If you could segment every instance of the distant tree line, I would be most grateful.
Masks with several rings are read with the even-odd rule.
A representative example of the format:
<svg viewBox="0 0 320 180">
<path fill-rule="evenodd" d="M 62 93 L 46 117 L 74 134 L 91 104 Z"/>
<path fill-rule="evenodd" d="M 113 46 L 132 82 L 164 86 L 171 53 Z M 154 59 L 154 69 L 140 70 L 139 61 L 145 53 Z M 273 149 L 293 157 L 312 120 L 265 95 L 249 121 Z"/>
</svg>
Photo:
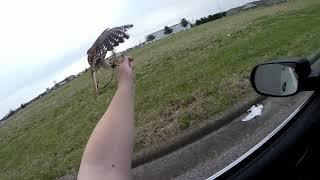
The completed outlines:
<svg viewBox="0 0 320 180">
<path fill-rule="evenodd" d="M 16 108 L 18 109 L 12 110 L 12 109 L 1 119 L 0 120 L 0 121 L 4 121 L 8 119 L 19 111 L 25 108 L 32 103 L 44 96 L 48 93 L 48 89 L 47 87 L 47 91 L 44 92 L 39 95 L 33 99 L 28 102 L 24 103 L 21 104 L 20 107 Z"/>
<path fill-rule="evenodd" d="M 199 25 L 209 22 L 219 19 L 226 16 L 227 12 L 221 12 L 223 13 L 219 13 L 211 15 L 210 15 L 207 17 L 203 17 L 197 20 L 196 19 L 195 25 Z"/>
</svg>

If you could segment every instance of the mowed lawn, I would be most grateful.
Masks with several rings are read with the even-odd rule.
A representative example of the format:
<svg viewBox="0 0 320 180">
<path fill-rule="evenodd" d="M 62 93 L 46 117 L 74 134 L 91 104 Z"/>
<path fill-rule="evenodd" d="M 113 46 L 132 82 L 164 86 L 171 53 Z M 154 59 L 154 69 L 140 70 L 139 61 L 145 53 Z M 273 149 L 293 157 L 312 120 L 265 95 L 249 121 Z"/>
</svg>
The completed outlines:
<svg viewBox="0 0 320 180">
<path fill-rule="evenodd" d="M 252 67 L 258 63 L 279 57 L 306 56 L 316 51 L 320 44 L 320 1 L 313 0 L 294 0 L 284 4 L 252 10 L 202 25 L 128 52 L 135 58 L 136 90 L 136 137 L 135 154 L 147 148 L 170 141 L 189 128 L 195 128 L 217 113 L 225 111 L 236 102 L 240 101 L 253 93 L 248 80 Z M 34 103 L 16 114 L 6 123 L 0 127 L 0 179 L 53 179 L 77 171 L 80 163 L 82 153 L 88 139 L 95 125 L 106 109 L 116 89 L 115 81 L 96 99 L 94 95 L 90 75 L 86 73 Z M 103 85 L 107 83 L 112 72 L 103 72 Z"/>
</svg>

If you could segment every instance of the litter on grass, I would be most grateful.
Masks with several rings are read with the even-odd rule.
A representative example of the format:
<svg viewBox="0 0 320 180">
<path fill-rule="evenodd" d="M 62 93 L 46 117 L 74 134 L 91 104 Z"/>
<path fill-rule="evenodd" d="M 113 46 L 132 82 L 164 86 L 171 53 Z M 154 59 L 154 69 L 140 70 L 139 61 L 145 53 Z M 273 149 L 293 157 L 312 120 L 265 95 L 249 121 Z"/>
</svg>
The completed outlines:
<svg viewBox="0 0 320 180">
<path fill-rule="evenodd" d="M 246 117 L 241 120 L 243 121 L 249 121 L 257 117 L 257 116 L 261 116 L 262 115 L 263 105 L 261 104 L 256 104 L 258 105 L 253 105 L 247 112 L 249 113 Z"/>
</svg>

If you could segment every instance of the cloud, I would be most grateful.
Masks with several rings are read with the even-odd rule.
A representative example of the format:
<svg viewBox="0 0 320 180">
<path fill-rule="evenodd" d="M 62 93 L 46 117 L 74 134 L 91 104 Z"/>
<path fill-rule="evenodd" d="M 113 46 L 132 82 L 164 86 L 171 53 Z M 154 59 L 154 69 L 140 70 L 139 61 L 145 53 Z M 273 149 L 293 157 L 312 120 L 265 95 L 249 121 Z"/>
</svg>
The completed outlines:
<svg viewBox="0 0 320 180">
<path fill-rule="evenodd" d="M 20 60 L 14 63 L 14 67 L 3 69 L 0 73 L 1 80 L 0 83 L 0 87 L 5 87 L 0 89 L 0 99 L 9 95 L 13 93 L 18 89 L 28 86 L 33 83 L 46 78 L 69 66 L 73 63 L 77 61 L 82 57 L 85 56 L 85 47 L 79 47 L 78 49 L 74 49 L 69 52 L 63 54 L 59 57 L 54 58 L 53 60 L 49 59 L 50 60 L 45 60 L 40 64 L 31 64 L 30 66 L 28 60 Z M 82 61 L 87 62 L 83 58 Z"/>
</svg>

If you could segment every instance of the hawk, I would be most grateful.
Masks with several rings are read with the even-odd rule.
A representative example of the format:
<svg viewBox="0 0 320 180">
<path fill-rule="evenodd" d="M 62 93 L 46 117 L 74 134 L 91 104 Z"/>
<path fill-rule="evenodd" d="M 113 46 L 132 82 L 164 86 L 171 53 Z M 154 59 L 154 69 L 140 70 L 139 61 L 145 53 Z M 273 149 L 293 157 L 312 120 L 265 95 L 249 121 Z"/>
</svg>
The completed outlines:
<svg viewBox="0 0 320 180">
<path fill-rule="evenodd" d="M 98 94 L 98 83 L 97 74 L 98 70 L 102 67 L 106 68 L 109 67 L 115 68 L 115 67 L 117 63 L 115 59 L 115 58 L 114 47 L 118 46 L 120 43 L 124 43 L 125 39 L 129 39 L 129 35 L 125 32 L 129 29 L 133 27 L 133 25 L 129 24 L 130 25 L 126 25 L 109 29 L 109 28 L 103 31 L 103 32 L 97 39 L 92 46 L 87 52 L 88 58 L 88 62 L 91 68 L 91 74 L 96 94 Z M 108 58 L 106 59 L 105 57 L 108 51 L 113 51 L 113 55 L 114 55 L 112 58 Z"/>
</svg>

